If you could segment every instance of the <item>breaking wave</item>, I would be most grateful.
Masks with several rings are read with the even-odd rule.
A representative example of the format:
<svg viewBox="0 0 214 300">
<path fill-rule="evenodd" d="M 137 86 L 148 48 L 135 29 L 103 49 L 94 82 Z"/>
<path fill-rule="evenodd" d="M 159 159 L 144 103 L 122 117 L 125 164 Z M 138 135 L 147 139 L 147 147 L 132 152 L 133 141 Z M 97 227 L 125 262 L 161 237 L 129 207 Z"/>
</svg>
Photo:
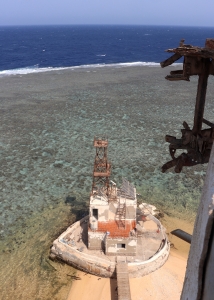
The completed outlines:
<svg viewBox="0 0 214 300">
<path fill-rule="evenodd" d="M 64 67 L 53 67 L 39 68 L 38 65 L 31 67 L 20 68 L 0 71 L 0 77 L 6 76 L 17 75 L 24 75 L 34 73 L 47 72 L 54 71 L 71 70 L 89 68 L 96 68 L 113 67 L 117 68 L 124 67 L 142 66 L 155 67 L 160 67 L 160 63 L 150 62 L 131 62 L 127 63 L 122 63 L 102 64 L 92 64 L 76 66 Z"/>
</svg>

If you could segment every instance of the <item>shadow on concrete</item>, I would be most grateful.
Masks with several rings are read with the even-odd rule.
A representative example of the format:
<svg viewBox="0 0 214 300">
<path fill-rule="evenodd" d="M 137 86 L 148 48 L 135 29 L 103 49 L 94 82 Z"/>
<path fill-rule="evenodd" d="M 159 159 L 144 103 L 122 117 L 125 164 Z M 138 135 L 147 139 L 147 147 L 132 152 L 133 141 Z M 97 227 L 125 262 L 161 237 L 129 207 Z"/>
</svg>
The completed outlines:
<svg viewBox="0 0 214 300">
<path fill-rule="evenodd" d="M 117 285 L 117 279 L 113 278 L 110 278 L 110 282 L 111 296 L 111 300 L 118 300 Z"/>
<path fill-rule="evenodd" d="M 82 234 L 81 239 L 82 237 L 82 242 L 84 243 L 87 248 L 88 248 L 88 221 L 81 223 L 80 225 L 82 229 Z"/>
</svg>

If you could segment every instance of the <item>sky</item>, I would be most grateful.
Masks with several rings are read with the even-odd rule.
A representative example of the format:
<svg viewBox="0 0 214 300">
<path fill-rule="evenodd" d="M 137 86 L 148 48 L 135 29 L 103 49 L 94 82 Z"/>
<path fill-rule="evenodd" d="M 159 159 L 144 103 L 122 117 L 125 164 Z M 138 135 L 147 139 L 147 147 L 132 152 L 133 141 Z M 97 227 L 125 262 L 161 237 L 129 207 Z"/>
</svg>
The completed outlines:
<svg viewBox="0 0 214 300">
<path fill-rule="evenodd" d="M 172 25 L 195 26 L 210 26 L 214 27 L 214 19 L 213 15 L 214 9 L 214 0 L 181 0 L 177 1 L 169 0 L 0 0 L 0 25 L 47 25 L 70 24 L 113 24 L 160 25 Z"/>
</svg>

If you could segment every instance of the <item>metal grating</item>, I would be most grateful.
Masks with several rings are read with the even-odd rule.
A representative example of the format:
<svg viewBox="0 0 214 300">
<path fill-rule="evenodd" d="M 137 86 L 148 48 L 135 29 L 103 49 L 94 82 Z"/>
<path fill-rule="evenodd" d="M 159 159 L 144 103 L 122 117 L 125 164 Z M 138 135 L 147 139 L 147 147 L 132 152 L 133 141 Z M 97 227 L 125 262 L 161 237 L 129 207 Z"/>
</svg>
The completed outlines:
<svg viewBox="0 0 214 300">
<path fill-rule="evenodd" d="M 123 178 L 123 182 L 121 187 L 120 190 L 121 194 L 124 194 L 126 197 L 134 200 L 136 197 L 135 193 L 135 189 L 134 187 L 127 179 Z"/>
</svg>

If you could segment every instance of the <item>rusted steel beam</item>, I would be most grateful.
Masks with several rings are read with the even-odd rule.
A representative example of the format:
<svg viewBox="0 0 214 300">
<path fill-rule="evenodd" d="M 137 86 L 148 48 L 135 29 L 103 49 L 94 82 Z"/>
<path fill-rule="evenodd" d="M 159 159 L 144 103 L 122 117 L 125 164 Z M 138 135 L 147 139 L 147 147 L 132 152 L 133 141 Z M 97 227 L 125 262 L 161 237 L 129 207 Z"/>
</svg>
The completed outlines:
<svg viewBox="0 0 214 300">
<path fill-rule="evenodd" d="M 202 120 L 204 124 L 208 125 L 209 127 L 214 128 L 214 123 L 212 123 L 209 121 L 203 118 L 203 120 Z"/>
<path fill-rule="evenodd" d="M 182 56 L 190 56 L 197 57 L 210 58 L 214 59 L 214 53 L 213 49 L 204 48 L 196 47 L 185 47 L 185 45 L 182 47 L 180 47 L 166 50 L 166 52 L 170 53 L 174 53 L 179 55 Z"/>
<path fill-rule="evenodd" d="M 183 74 L 183 70 L 176 70 L 174 71 L 170 71 L 170 75 Z"/>
<path fill-rule="evenodd" d="M 95 177 L 109 177 L 111 175 L 110 170 L 107 170 L 107 172 L 94 172 L 93 175 Z"/>
<path fill-rule="evenodd" d="M 169 150 L 172 160 L 166 163 L 162 167 L 162 172 L 164 172 L 170 168 L 175 166 L 175 172 L 180 173 L 183 166 L 193 166 L 197 164 L 201 164 L 206 163 L 209 161 L 210 152 L 214 138 L 214 124 L 202 118 L 203 123 L 205 123 L 211 127 L 200 131 L 200 135 L 195 136 L 189 126 L 186 122 L 183 123 L 184 129 L 181 129 L 182 137 L 179 139 L 173 136 L 168 135 L 167 134 L 165 138 L 166 142 L 170 143 Z M 175 158 L 177 148 L 178 149 L 184 149 L 188 153 L 183 153 Z"/>
<path fill-rule="evenodd" d="M 188 77 L 184 77 L 183 74 L 175 74 L 171 75 L 168 75 L 164 78 L 170 81 L 177 81 L 181 80 L 190 81 Z"/>
<path fill-rule="evenodd" d="M 214 39 L 212 39 L 208 38 L 207 40 L 206 38 L 205 47 L 206 48 L 213 50 L 214 50 Z"/>
<path fill-rule="evenodd" d="M 177 54 L 172 55 L 171 57 L 160 63 L 161 67 L 163 68 L 170 65 L 182 57 L 182 55 L 175 53 Z"/>
<path fill-rule="evenodd" d="M 202 127 L 203 118 L 205 102 L 206 98 L 207 82 L 208 82 L 209 72 L 210 60 L 208 59 L 202 59 L 201 62 L 202 68 L 202 72 L 199 76 L 197 92 L 195 109 L 194 120 L 194 125 L 192 131 L 194 135 L 200 134 Z"/>
<path fill-rule="evenodd" d="M 97 139 L 97 141 L 94 137 L 94 147 L 108 147 L 108 140 L 107 139 L 105 140 Z"/>
<path fill-rule="evenodd" d="M 175 172 L 181 172 L 183 166 L 191 166 L 208 162 L 211 148 L 214 138 L 214 131 L 213 133 L 214 124 L 208 121 L 203 118 L 205 104 L 208 79 L 209 75 L 214 75 L 214 39 L 207 39 L 206 41 L 205 48 L 197 47 L 184 44 L 184 40 L 181 40 L 178 48 L 168 49 L 167 52 L 174 53 L 171 57 L 161 63 L 162 68 L 163 67 L 170 65 L 178 58 L 184 55 L 183 66 L 183 70 L 171 71 L 169 75 L 164 78 L 171 81 L 184 80 L 189 81 L 190 76 L 195 75 L 199 75 L 196 99 L 194 118 L 194 124 L 192 130 L 189 127 L 187 123 L 183 124 L 185 128 L 181 130 L 182 134 L 181 140 L 174 137 L 167 135 L 165 140 L 170 143 L 169 149 L 172 160 L 163 165 L 162 172 L 164 172 L 171 167 L 175 167 Z M 176 149 L 183 149 L 187 151 L 176 157 L 175 158 Z M 202 123 L 203 123 L 211 127 L 208 129 L 202 130 Z"/>
<path fill-rule="evenodd" d="M 99 190 L 103 192 L 107 195 L 108 195 L 109 185 L 109 179 L 111 172 L 111 165 L 108 161 L 107 155 L 108 141 L 107 137 L 102 136 L 104 137 L 95 137 L 94 140 L 94 146 L 96 149 L 96 153 L 95 157 L 93 175 L 92 194 L 96 191 Z"/>
</svg>

